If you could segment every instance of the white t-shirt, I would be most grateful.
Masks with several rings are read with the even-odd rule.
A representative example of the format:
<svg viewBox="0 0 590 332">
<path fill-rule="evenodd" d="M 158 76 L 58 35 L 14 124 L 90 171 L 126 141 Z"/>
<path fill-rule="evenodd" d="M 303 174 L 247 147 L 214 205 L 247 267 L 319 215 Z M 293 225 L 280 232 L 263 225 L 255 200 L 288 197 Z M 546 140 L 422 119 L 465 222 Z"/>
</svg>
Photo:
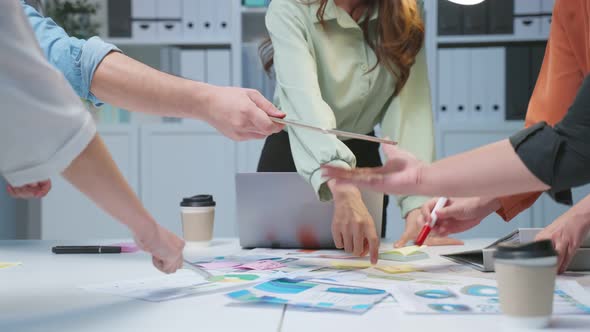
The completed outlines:
<svg viewBox="0 0 590 332">
<path fill-rule="evenodd" d="M 45 180 L 62 172 L 86 147 L 97 132 L 91 115 L 86 110 L 62 74 L 51 66 L 45 59 L 39 47 L 32 30 L 23 13 L 19 0 L 0 0 L 0 173 L 14 187 Z"/>
</svg>

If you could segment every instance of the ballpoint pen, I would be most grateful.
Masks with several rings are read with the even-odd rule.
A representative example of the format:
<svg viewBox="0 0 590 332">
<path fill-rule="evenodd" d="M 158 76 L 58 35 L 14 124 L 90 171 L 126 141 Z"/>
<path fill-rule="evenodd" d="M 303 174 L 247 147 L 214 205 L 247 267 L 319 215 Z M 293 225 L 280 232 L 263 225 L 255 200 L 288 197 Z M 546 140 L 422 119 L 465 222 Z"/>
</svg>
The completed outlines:
<svg viewBox="0 0 590 332">
<path fill-rule="evenodd" d="M 421 246 L 425 241 L 429 234 L 432 229 L 436 224 L 438 217 L 436 213 L 439 209 L 445 206 L 448 200 L 445 196 L 438 199 L 438 200 L 431 213 L 431 222 L 424 225 L 415 242 L 416 245 Z"/>
<path fill-rule="evenodd" d="M 351 138 L 368 141 L 385 144 L 397 145 L 397 142 L 386 139 L 360 134 L 354 133 L 338 130 L 319 127 L 309 124 L 294 120 L 288 119 L 283 119 L 272 117 L 270 117 L 271 121 L 280 124 L 298 127 L 316 131 L 326 134 L 331 134 L 335 135 L 339 137 L 344 137 Z"/>
<path fill-rule="evenodd" d="M 213 275 L 209 273 L 209 272 L 193 263 L 189 262 L 188 260 L 184 259 L 184 265 L 190 269 L 196 272 L 207 280 L 213 276 Z"/>
</svg>

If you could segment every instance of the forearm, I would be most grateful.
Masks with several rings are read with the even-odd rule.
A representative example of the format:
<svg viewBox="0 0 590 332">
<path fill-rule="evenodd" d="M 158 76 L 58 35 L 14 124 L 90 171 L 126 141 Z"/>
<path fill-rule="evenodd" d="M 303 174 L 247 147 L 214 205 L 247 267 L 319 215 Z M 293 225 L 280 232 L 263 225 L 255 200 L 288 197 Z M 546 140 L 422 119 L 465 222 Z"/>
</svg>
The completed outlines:
<svg viewBox="0 0 590 332">
<path fill-rule="evenodd" d="M 136 112 L 148 113 L 161 116 L 180 117 L 189 117 L 203 119 L 207 108 L 210 85 L 177 77 L 154 69 L 120 53 L 112 53 L 105 57 L 96 70 L 91 86 L 91 92 L 101 100 L 121 108 Z"/>
<path fill-rule="evenodd" d="M 521 161 L 508 140 L 504 140 L 471 151 L 440 160 L 430 165 L 426 165 L 422 168 L 416 184 L 417 193 L 425 195 L 462 197 L 477 196 L 499 197 L 505 195 L 536 191 L 544 191 L 550 188 L 534 176 Z"/>
<path fill-rule="evenodd" d="M 150 232 L 157 224 L 145 209 L 120 172 L 98 133 L 86 148 L 70 165 L 63 173 L 63 177 L 110 215 L 130 228 L 134 234 Z"/>
</svg>

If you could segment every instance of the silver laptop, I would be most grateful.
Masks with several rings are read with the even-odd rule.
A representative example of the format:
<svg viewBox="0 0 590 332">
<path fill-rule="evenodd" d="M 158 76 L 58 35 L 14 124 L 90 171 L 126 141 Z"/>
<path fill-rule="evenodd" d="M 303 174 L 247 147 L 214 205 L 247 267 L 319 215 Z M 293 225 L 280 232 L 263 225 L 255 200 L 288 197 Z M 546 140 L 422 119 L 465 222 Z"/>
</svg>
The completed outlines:
<svg viewBox="0 0 590 332">
<path fill-rule="evenodd" d="M 329 202 L 321 202 L 317 199 L 312 186 L 296 173 L 244 173 L 236 175 L 237 209 L 237 218 L 239 229 L 240 245 L 245 248 L 265 247 L 274 248 L 334 249 L 335 247 L 332 237 L 331 228 L 333 213 L 333 204 Z M 363 192 L 363 200 L 373 218 L 378 236 L 380 237 L 382 227 L 383 193 Z"/>
</svg>

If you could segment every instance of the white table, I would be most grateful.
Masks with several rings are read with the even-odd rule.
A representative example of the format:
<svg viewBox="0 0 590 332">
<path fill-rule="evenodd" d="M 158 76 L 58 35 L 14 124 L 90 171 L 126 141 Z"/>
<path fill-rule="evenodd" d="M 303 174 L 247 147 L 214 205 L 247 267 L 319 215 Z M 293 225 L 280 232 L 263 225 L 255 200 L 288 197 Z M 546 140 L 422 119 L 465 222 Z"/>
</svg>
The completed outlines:
<svg viewBox="0 0 590 332">
<path fill-rule="evenodd" d="M 190 297 L 161 303 L 152 303 L 83 291 L 76 286 L 127 279 L 143 278 L 160 275 L 152 266 L 149 257 L 143 253 L 112 255 L 53 255 L 49 249 L 56 244 L 85 244 L 81 243 L 60 243 L 49 241 L 0 241 L 0 262 L 16 261 L 23 262 L 22 266 L 0 270 L 0 332 L 38 331 L 265 331 L 346 331 L 365 332 L 385 329 L 393 331 L 474 331 L 481 332 L 502 330 L 500 316 L 489 315 L 461 316 L 405 315 L 395 305 L 387 304 L 380 305 L 363 315 L 355 315 L 333 312 L 313 312 L 285 306 L 235 304 L 220 294 Z M 551 331 L 590 331 L 590 316 L 557 317 Z M 230 239 L 219 239 L 209 249 L 188 249 L 185 256 L 222 255 L 238 250 L 237 241 Z M 436 255 L 471 248 L 481 248 L 492 240 L 471 240 L 465 248 L 455 247 L 428 248 L 432 262 L 449 263 Z M 474 276 L 493 277 L 493 274 L 484 274 L 473 271 L 461 273 Z M 575 279 L 590 287 L 590 275 Z M 101 241 L 106 244 L 118 241 Z"/>
</svg>

